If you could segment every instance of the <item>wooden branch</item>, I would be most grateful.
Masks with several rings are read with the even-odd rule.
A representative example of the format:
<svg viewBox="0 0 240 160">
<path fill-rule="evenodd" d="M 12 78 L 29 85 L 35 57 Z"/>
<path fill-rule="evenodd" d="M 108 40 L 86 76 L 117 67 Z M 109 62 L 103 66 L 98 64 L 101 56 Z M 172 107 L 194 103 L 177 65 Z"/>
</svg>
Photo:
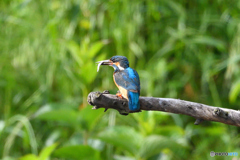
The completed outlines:
<svg viewBox="0 0 240 160">
<path fill-rule="evenodd" d="M 209 121 L 213 121 L 223 123 L 240 127 L 240 111 L 229 109 L 217 107 L 210 106 L 198 103 L 187 101 L 177 99 L 167 98 L 142 97 L 138 100 L 140 101 L 140 106 L 141 110 L 152 111 L 160 111 L 188 115 L 193 117 L 197 119 L 194 124 L 199 125 L 203 120 Z M 104 91 L 103 93 L 99 92 L 93 92 L 89 93 L 88 98 L 88 103 L 93 106 L 93 109 L 105 108 L 105 111 L 110 108 L 113 109 L 118 110 L 120 114 L 124 115 L 128 115 L 130 112 L 128 108 L 128 103 L 126 99 L 121 99 L 115 95 L 111 95 L 108 91 Z"/>
</svg>

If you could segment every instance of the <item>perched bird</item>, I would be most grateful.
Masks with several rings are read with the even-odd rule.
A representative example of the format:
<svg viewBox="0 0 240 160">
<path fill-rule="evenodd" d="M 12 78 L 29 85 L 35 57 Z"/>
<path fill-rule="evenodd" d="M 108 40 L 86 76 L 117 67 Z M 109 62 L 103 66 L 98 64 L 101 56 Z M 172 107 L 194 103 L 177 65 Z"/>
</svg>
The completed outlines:
<svg viewBox="0 0 240 160">
<path fill-rule="evenodd" d="M 139 111 L 140 109 L 139 99 L 140 93 L 140 82 L 138 73 L 133 69 L 129 67 L 129 62 L 127 58 L 123 56 L 114 56 L 109 59 L 110 60 L 105 60 L 97 62 L 98 63 L 98 71 L 101 64 L 102 65 L 108 65 L 113 67 L 114 69 L 113 78 L 116 85 L 119 89 L 120 93 L 117 93 L 117 97 L 118 96 L 122 98 L 123 97 L 128 100 L 128 106 L 130 111 Z"/>
</svg>

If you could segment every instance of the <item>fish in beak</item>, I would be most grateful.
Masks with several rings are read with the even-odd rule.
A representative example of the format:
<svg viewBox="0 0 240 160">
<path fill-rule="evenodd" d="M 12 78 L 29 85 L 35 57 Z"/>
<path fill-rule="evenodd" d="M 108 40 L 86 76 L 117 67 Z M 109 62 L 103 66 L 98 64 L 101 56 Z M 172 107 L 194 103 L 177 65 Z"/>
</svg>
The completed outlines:
<svg viewBox="0 0 240 160">
<path fill-rule="evenodd" d="M 98 65 L 97 72 L 98 72 L 101 65 L 112 65 L 114 63 L 110 60 L 105 60 L 101 61 L 95 62 L 99 64 Z"/>
</svg>

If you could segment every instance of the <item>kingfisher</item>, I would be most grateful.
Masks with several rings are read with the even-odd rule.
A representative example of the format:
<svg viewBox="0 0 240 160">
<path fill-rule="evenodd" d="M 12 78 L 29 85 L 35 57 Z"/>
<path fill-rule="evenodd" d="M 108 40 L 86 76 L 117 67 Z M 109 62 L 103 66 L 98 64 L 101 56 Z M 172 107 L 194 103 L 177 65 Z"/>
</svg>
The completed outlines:
<svg viewBox="0 0 240 160">
<path fill-rule="evenodd" d="M 140 81 L 138 73 L 133 69 L 129 67 L 129 63 L 128 59 L 124 56 L 114 56 L 109 59 L 110 60 L 105 60 L 97 62 L 98 64 L 98 71 L 100 66 L 103 65 L 108 65 L 114 68 L 113 79 L 115 83 L 119 90 L 119 91 L 116 95 L 121 98 L 123 97 L 124 98 L 128 100 L 128 105 L 130 112 L 133 111 L 133 112 L 140 111 L 140 105 L 139 101 L 140 91 Z"/>
</svg>

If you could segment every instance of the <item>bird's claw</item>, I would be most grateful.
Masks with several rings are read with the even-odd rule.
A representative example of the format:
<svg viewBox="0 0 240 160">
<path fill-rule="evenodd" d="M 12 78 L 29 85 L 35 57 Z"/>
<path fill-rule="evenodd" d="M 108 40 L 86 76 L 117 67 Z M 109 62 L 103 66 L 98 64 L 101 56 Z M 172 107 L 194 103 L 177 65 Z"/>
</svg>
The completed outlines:
<svg viewBox="0 0 240 160">
<path fill-rule="evenodd" d="M 123 98 L 122 94 L 118 92 L 116 95 L 118 95 L 116 96 L 122 99 L 123 99 Z"/>
</svg>

